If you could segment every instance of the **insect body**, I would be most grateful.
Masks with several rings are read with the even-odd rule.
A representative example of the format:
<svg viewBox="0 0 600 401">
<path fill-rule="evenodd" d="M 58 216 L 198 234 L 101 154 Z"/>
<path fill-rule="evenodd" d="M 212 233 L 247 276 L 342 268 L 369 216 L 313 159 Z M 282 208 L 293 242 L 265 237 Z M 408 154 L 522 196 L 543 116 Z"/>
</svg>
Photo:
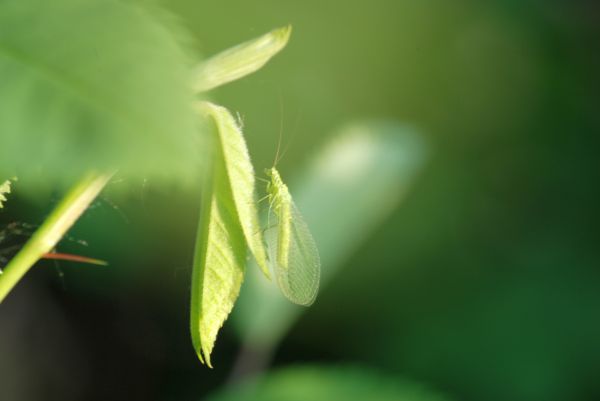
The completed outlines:
<svg viewBox="0 0 600 401">
<path fill-rule="evenodd" d="M 267 174 L 270 179 L 267 185 L 269 204 L 269 225 L 265 233 L 268 250 L 270 264 L 282 293 L 291 301 L 298 304 L 307 306 L 313 303 L 317 294 L 320 277 L 320 259 L 315 242 L 302 216 L 294 203 L 287 187 L 283 182 L 277 170 L 273 167 L 267 170 Z"/>
</svg>

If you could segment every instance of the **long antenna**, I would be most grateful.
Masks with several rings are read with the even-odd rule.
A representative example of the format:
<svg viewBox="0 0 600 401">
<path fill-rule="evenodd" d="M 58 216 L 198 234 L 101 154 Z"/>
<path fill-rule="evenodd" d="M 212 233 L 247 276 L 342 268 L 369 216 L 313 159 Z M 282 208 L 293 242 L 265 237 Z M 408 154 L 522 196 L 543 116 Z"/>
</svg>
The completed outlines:
<svg viewBox="0 0 600 401">
<path fill-rule="evenodd" d="M 280 117 L 280 121 L 279 134 L 278 143 L 275 158 L 273 163 L 273 167 L 274 167 L 278 164 L 279 160 L 279 156 L 281 148 L 283 131 L 284 125 L 284 111 L 283 98 L 280 90 L 279 95 Z"/>
<path fill-rule="evenodd" d="M 291 133 L 290 138 L 282 152 L 278 161 L 279 162 L 285 155 L 289 149 L 290 149 L 297 132 L 302 115 L 302 110 L 298 110 Z"/>
</svg>

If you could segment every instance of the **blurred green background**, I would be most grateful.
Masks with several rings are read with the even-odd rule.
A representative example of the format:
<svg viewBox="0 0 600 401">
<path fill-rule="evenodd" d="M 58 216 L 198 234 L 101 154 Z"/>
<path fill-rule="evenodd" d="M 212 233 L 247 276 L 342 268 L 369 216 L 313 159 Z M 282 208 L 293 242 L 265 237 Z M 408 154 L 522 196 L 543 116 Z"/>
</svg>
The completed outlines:
<svg viewBox="0 0 600 401">
<path fill-rule="evenodd" d="M 340 127 L 357 120 L 386 119 L 413 126 L 427 152 L 398 204 L 358 238 L 313 306 L 302 313 L 265 363 L 263 384 L 237 387 L 247 370 L 236 373 L 241 352 L 261 352 L 243 347 L 244 335 L 230 318 L 216 343 L 213 371 L 199 364 L 188 337 L 189 281 L 200 193 L 117 179 L 62 243 L 59 249 L 110 260 L 109 268 L 44 261 L 23 280 L 0 309 L 0 398 L 4 400 L 198 400 L 206 399 L 307 400 L 361 399 L 402 400 L 600 400 L 600 276 L 598 238 L 600 91 L 600 6 L 595 1 L 409 1 L 405 0 L 337 1 L 219 1 L 166 0 L 162 2 L 192 32 L 196 52 L 207 56 L 290 22 L 294 29 L 290 45 L 261 72 L 215 91 L 212 99 L 241 114 L 250 151 L 258 173 L 272 164 L 280 131 L 289 149 L 279 166 L 283 176 L 300 183 L 308 165 Z M 39 223 L 57 197 L 35 204 L 19 198 L 18 190 L 0 216 L 3 222 Z M 357 202 L 351 192 L 339 200 L 343 204 Z M 303 210 L 307 216 L 318 215 L 319 202 L 313 202 L 315 210 Z M 333 224 L 322 215 L 313 226 Z M 129 197 L 110 197 L 126 188 Z"/>
</svg>

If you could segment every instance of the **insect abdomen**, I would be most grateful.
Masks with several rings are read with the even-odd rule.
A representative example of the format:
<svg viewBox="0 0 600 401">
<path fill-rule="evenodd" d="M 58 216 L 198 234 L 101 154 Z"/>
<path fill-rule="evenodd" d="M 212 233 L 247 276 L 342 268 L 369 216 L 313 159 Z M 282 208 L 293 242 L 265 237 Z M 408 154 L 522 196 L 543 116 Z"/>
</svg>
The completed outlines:
<svg viewBox="0 0 600 401">
<path fill-rule="evenodd" d="M 278 219 L 278 243 L 277 262 L 282 268 L 287 268 L 289 264 L 289 250 L 291 227 L 291 196 L 286 185 L 283 182 L 278 172 L 274 167 L 268 171 L 271 178 L 270 192 L 271 191 L 273 209 Z"/>
</svg>

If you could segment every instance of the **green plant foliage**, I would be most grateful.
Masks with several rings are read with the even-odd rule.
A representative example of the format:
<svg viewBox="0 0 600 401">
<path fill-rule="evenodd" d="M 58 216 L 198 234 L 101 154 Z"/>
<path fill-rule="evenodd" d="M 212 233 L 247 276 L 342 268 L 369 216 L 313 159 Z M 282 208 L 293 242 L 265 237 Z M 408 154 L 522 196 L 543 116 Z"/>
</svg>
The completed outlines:
<svg viewBox="0 0 600 401">
<path fill-rule="evenodd" d="M 212 367 L 210 357 L 219 330 L 230 313 L 239 294 L 244 275 L 248 247 L 266 277 L 270 278 L 265 250 L 256 207 L 254 171 L 242 132 L 235 119 L 226 108 L 207 102 L 200 102 L 197 106 L 199 113 L 213 124 L 210 147 L 212 158 L 203 191 L 202 212 L 199 223 L 192 278 L 191 309 L 190 321 L 192 342 L 201 361 Z M 286 27 L 267 34 L 257 39 L 224 51 L 196 69 L 196 90 L 206 90 L 242 77 L 257 70 L 284 47 L 290 35 L 291 27 Z"/>
<path fill-rule="evenodd" d="M 7 201 L 6 195 L 10 193 L 11 191 L 11 180 L 7 180 L 0 184 L 0 208 L 3 208 L 3 203 Z"/>
<path fill-rule="evenodd" d="M 291 34 L 291 26 L 287 26 L 282 28 L 276 29 L 262 36 L 226 50 L 212 57 L 201 64 L 195 69 L 194 73 L 193 86 L 196 91 L 201 92 L 209 90 L 241 78 L 255 72 L 261 68 L 275 55 L 285 47 Z"/>
<path fill-rule="evenodd" d="M 304 366 L 284 369 L 267 375 L 261 378 L 249 381 L 240 386 L 227 389 L 221 393 L 208 397 L 208 401 L 330 401 L 334 400 L 355 401 L 443 401 L 447 398 L 418 384 L 391 376 L 378 373 L 365 368 L 345 367 Z"/>
<path fill-rule="evenodd" d="M 248 246 L 267 276 L 266 256 L 259 226 L 255 200 L 255 190 L 254 172 L 242 133 L 231 114 L 225 108 L 206 102 L 199 104 L 199 111 L 209 117 L 214 124 L 212 147 L 213 151 L 212 171 L 208 183 L 205 187 L 204 211 L 200 219 L 198 241 L 192 281 L 191 331 L 194 345 L 202 361 L 202 354 L 207 364 L 211 366 L 210 357 L 218 331 L 229 314 L 238 295 L 243 278 L 246 261 L 246 250 Z"/>
<path fill-rule="evenodd" d="M 203 190 L 203 199 L 196 245 L 192 277 L 191 296 L 191 313 L 190 317 L 192 342 L 197 354 L 201 361 L 212 367 L 210 356 L 219 330 L 231 311 L 238 296 L 243 279 L 246 260 L 246 246 L 243 231 L 236 210 L 224 163 L 222 161 L 214 163 L 210 177 Z M 217 160 L 222 159 L 223 155 L 215 155 Z"/>
<path fill-rule="evenodd" d="M 0 100 L 0 171 L 21 176 L 24 185 L 41 184 L 72 181 L 91 169 L 107 170 L 118 167 L 123 172 L 135 176 L 179 178 L 194 172 L 198 157 L 197 137 L 189 85 L 189 63 L 179 42 L 179 30 L 169 25 L 156 9 L 149 10 L 130 2 L 111 0 L 5 0 L 0 3 L 0 73 L 3 79 Z"/>
<path fill-rule="evenodd" d="M 293 201 L 287 187 L 283 182 L 277 170 L 273 167 L 267 171 L 271 179 L 267 187 L 269 202 L 269 216 L 265 235 L 269 251 L 269 261 L 276 276 L 278 285 L 287 299 L 299 305 L 309 306 L 314 302 L 318 289 L 320 277 L 320 260 L 317 247 L 305 221 Z"/>
<path fill-rule="evenodd" d="M 66 233 L 85 211 L 110 180 L 112 174 L 99 174 L 91 171 L 79 181 L 66 195 L 27 242 L 11 260 L 6 266 L 0 280 L 0 303 L 27 272 L 44 254 L 51 252 Z"/>
<path fill-rule="evenodd" d="M 201 111 L 210 116 L 216 126 L 217 138 L 216 146 L 219 148 L 215 155 L 222 156 L 222 160 L 215 160 L 215 163 L 221 163 L 226 172 L 225 176 L 226 184 L 230 186 L 234 204 L 248 246 L 259 266 L 268 278 L 269 274 L 257 211 L 255 195 L 255 178 L 254 171 L 242 132 L 235 119 L 226 108 L 207 102 L 202 102 L 199 106 Z"/>
</svg>

